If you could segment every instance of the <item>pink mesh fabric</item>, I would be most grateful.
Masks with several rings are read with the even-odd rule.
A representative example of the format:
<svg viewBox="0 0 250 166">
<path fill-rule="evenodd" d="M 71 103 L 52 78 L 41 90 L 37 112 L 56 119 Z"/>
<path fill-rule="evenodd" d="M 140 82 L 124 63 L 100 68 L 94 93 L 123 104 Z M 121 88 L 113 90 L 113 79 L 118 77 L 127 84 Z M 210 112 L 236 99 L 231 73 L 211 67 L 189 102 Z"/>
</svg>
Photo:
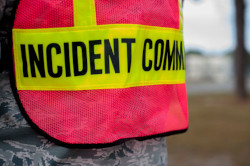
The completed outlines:
<svg viewBox="0 0 250 166">
<path fill-rule="evenodd" d="M 41 129 L 54 138 L 67 143 L 92 144 L 98 144 L 109 143 L 123 138 L 140 137 L 179 130 L 186 129 L 188 125 L 187 104 L 186 89 L 185 84 L 178 84 L 174 85 L 162 85 L 139 87 L 120 89 L 95 90 L 79 91 L 36 91 L 18 90 L 19 97 L 27 114 L 34 123 Z M 126 24 L 131 23 L 166 27 L 179 28 L 178 0 L 149 0 L 145 1 L 139 0 L 114 0 L 110 1 L 104 0 L 96 0 L 97 20 L 98 24 L 111 24 L 122 23 Z M 74 25 L 73 8 L 72 0 L 21 0 L 17 11 L 14 28 L 26 29 L 41 28 L 66 27 L 70 27 Z"/>
<path fill-rule="evenodd" d="M 122 89 L 103 90 L 71 91 L 18 91 L 20 97 L 23 105 L 27 113 L 36 124 L 50 135 L 64 142 L 71 143 L 109 143 L 124 138 L 139 137 L 162 133 L 175 130 L 186 129 L 188 122 L 185 84 L 178 85 L 163 85 L 139 87 Z"/>
<path fill-rule="evenodd" d="M 104 24 L 138 24 L 154 26 L 174 28 L 179 29 L 179 7 L 178 0 L 95 0 L 96 10 L 96 14 L 97 24 L 101 25 Z"/>
<path fill-rule="evenodd" d="M 64 27 L 69 27 L 74 26 L 73 5 L 73 0 L 21 0 L 18 6 L 17 12 L 15 17 L 14 28 L 26 29 L 39 28 L 43 28 Z"/>
</svg>

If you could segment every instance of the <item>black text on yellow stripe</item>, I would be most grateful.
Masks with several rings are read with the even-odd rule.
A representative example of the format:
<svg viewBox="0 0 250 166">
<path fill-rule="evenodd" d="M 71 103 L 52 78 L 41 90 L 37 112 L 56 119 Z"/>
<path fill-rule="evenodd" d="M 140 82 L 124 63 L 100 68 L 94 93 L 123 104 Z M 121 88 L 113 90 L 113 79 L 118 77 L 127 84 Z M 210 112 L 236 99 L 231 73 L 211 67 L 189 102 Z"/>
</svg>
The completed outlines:
<svg viewBox="0 0 250 166">
<path fill-rule="evenodd" d="M 175 40 L 174 41 L 161 39 L 154 41 L 150 39 L 145 39 L 143 45 L 136 44 L 136 38 L 120 38 L 122 39 L 114 38 L 116 39 L 90 40 L 88 43 L 79 41 L 73 42 L 64 42 L 62 47 L 59 43 L 51 43 L 47 45 L 43 44 L 20 44 L 21 54 L 23 65 L 23 77 L 37 77 L 39 74 L 41 78 L 49 77 L 56 78 L 60 77 L 65 73 L 66 77 L 84 76 L 87 72 L 92 75 L 103 74 L 110 74 L 110 69 L 113 68 L 114 72 L 118 74 L 121 72 L 120 67 L 120 63 L 127 63 L 126 73 L 131 73 L 131 64 L 134 63 L 142 64 L 141 70 L 145 71 L 174 70 L 184 70 L 185 68 L 183 46 L 183 42 Z M 126 46 L 127 53 L 126 59 L 120 59 L 120 45 Z M 64 56 L 64 64 L 57 64 L 52 60 L 52 56 Z M 104 68 L 100 68 L 96 67 L 96 61 L 101 59 L 103 57 Z M 133 62 L 133 56 L 141 56 L 141 63 Z M 132 54 L 134 49 L 141 49 L 141 54 L 137 55 Z M 102 47 L 103 52 L 97 52 L 95 48 L 96 46 Z M 77 57 L 81 56 L 81 62 Z M 71 66 L 73 66 L 73 71 L 71 71 Z M 70 60 L 72 55 L 72 63 Z M 154 55 L 153 58 L 149 55 Z M 69 50 L 72 50 L 71 54 Z M 80 51 L 80 55 L 78 55 Z"/>
</svg>

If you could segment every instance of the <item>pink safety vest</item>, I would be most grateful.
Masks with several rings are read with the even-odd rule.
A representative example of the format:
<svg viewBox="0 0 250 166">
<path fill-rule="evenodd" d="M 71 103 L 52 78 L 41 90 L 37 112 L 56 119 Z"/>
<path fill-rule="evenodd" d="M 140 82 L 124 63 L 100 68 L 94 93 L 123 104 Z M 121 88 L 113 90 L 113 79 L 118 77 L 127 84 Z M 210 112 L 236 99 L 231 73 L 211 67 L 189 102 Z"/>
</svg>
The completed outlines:
<svg viewBox="0 0 250 166">
<path fill-rule="evenodd" d="M 145 139 L 155 137 L 168 135 L 186 131 L 188 127 L 188 112 L 185 79 L 185 64 L 182 23 L 182 0 L 21 0 L 16 13 L 13 31 L 13 50 L 15 77 L 15 84 L 19 100 L 22 108 L 29 120 L 33 125 L 55 141 L 68 144 L 95 145 L 112 145 L 131 138 Z"/>
</svg>

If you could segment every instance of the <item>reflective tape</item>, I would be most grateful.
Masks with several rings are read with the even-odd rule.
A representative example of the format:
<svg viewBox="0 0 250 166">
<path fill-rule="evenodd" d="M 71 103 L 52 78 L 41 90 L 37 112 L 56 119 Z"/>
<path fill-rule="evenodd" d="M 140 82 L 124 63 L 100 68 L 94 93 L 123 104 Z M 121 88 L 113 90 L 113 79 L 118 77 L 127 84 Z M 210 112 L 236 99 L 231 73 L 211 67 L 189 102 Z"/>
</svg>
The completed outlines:
<svg viewBox="0 0 250 166">
<path fill-rule="evenodd" d="M 13 35 L 17 90 L 76 90 L 99 89 L 106 89 L 123 88 L 152 85 L 171 84 L 178 84 L 185 83 L 185 75 L 184 52 L 182 34 L 179 30 L 157 27 L 138 25 L 107 25 L 80 27 L 44 29 L 13 29 Z"/>
</svg>

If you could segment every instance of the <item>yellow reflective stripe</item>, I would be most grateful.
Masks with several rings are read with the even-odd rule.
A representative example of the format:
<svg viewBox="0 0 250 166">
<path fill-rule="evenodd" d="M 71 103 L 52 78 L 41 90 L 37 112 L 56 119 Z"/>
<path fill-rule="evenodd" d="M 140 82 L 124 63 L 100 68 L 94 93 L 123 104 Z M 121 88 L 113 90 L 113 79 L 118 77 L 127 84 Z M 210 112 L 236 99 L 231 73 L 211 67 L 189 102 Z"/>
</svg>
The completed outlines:
<svg viewBox="0 0 250 166">
<path fill-rule="evenodd" d="M 95 4 L 94 0 L 73 0 L 74 6 L 74 26 L 83 26 L 96 25 L 96 19 Z"/>
<path fill-rule="evenodd" d="M 179 18 L 180 16 L 179 21 L 179 29 L 182 30 L 183 30 L 183 9 L 182 5 L 183 1 L 182 3 L 183 0 L 179 0 Z"/>
<path fill-rule="evenodd" d="M 179 84 L 185 82 L 184 59 L 184 50 L 182 32 L 175 29 L 138 25 L 125 25 L 118 24 L 114 25 L 108 25 L 81 27 L 42 29 L 13 29 L 13 42 L 16 78 L 17 90 L 78 90 L 103 89 L 124 88 L 142 86 L 168 84 Z M 129 54 L 131 54 L 131 67 L 129 64 Z M 70 55 L 66 64 L 67 55 Z M 77 71 L 83 71 L 80 75 Z M 52 74 L 58 74 L 56 78 Z"/>
</svg>

